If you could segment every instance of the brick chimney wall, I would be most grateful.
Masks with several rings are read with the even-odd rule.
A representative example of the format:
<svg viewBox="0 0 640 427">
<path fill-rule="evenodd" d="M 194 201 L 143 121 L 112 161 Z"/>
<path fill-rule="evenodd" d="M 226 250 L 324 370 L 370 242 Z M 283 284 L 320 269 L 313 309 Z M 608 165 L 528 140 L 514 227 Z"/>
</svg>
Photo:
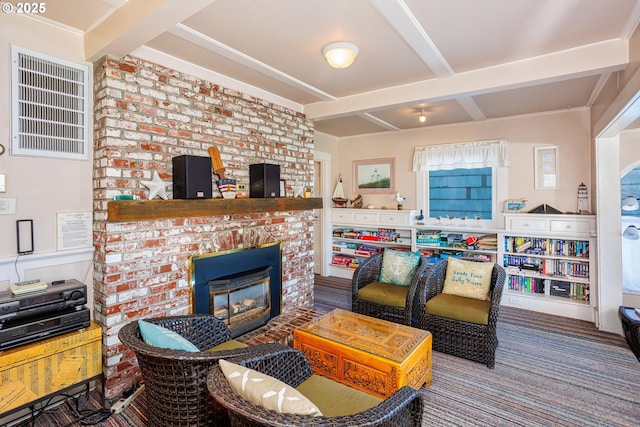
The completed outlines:
<svg viewBox="0 0 640 427">
<path fill-rule="evenodd" d="M 118 330 L 127 323 L 145 317 L 187 314 L 191 311 L 188 259 L 191 255 L 256 245 L 268 242 L 282 242 L 282 312 L 313 304 L 313 230 L 310 211 L 299 211 L 165 219 L 115 223 L 107 221 L 107 202 L 118 194 L 134 194 L 145 200 L 149 191 L 139 181 L 151 180 L 154 170 L 168 184 L 167 191 L 171 199 L 172 157 L 183 154 L 208 156 L 208 146 L 218 146 L 228 175 L 249 184 L 249 164 L 266 162 L 280 165 L 282 177 L 290 188 L 295 182 L 310 188 L 313 184 L 313 124 L 302 114 L 157 64 L 128 56 L 120 59 L 105 57 L 94 64 L 94 299 L 94 317 L 103 328 L 103 364 L 106 398 L 118 397 L 140 375 L 133 352 L 124 347 L 117 338 Z"/>
</svg>

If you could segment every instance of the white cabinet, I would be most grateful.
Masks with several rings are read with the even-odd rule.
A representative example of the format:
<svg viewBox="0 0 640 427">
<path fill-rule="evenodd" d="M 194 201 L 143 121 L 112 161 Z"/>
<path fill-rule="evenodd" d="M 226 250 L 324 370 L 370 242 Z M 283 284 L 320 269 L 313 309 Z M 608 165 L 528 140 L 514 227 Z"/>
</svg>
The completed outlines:
<svg viewBox="0 0 640 427">
<path fill-rule="evenodd" d="M 596 261 L 595 216 L 588 215 L 505 214 L 505 232 L 500 234 L 500 246 L 499 259 L 507 273 L 507 278 L 502 303 L 505 305 L 595 322 L 595 306 L 597 287 Z"/>
</svg>

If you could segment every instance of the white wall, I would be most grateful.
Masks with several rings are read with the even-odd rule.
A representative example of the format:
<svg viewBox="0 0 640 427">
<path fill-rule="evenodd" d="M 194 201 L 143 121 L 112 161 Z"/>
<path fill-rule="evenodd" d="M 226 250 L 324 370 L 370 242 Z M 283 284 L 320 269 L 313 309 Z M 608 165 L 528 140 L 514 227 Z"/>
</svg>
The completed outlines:
<svg viewBox="0 0 640 427">
<path fill-rule="evenodd" d="M 0 103 L 0 142 L 6 147 L 6 153 L 0 157 L 0 173 L 6 175 L 7 192 L 0 194 L 0 198 L 16 198 L 16 215 L 0 215 L 0 290 L 7 288 L 9 283 L 19 280 L 38 278 L 48 281 L 70 278 L 86 281 L 93 249 L 56 252 L 56 212 L 92 212 L 92 156 L 90 152 L 88 161 L 77 161 L 19 156 L 10 155 L 10 49 L 13 44 L 62 59 L 82 64 L 84 56 L 81 36 L 75 32 L 59 29 L 16 14 L 0 14 L 0 92 L 2 96 Z M 16 223 L 17 219 L 34 219 L 34 254 L 21 256 L 16 265 Z M 91 289 L 91 275 L 88 284 Z"/>
</svg>

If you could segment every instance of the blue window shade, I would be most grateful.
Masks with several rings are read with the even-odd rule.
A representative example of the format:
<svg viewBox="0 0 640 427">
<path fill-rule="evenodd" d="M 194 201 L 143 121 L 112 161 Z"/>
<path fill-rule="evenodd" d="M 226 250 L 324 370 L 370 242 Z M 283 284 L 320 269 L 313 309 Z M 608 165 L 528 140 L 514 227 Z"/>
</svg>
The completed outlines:
<svg viewBox="0 0 640 427">
<path fill-rule="evenodd" d="M 440 217 L 447 216 L 459 218 L 464 217 L 487 219 L 492 219 L 492 175 L 493 171 L 491 167 L 484 168 L 429 171 L 429 217 Z"/>
</svg>

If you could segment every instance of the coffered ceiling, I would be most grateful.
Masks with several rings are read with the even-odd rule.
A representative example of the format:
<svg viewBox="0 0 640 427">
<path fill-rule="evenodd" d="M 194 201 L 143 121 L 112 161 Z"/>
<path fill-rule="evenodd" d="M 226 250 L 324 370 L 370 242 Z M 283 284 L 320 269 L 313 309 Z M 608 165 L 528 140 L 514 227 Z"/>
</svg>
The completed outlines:
<svg viewBox="0 0 640 427">
<path fill-rule="evenodd" d="M 83 34 L 87 60 L 92 61 L 104 54 L 167 55 L 253 87 L 257 95 L 266 92 L 299 109 L 315 121 L 316 130 L 340 137 L 462 122 L 482 121 L 501 117 L 591 106 L 608 77 L 624 68 L 628 60 L 628 40 L 640 20 L 640 0 L 251 0 L 46 0 L 46 13 L 36 18 Z M 324 44 L 334 41 L 349 41 L 359 45 L 360 52 L 350 69 L 331 69 L 321 54 Z M 417 120 L 422 109 L 428 117 L 424 124 Z"/>
</svg>

